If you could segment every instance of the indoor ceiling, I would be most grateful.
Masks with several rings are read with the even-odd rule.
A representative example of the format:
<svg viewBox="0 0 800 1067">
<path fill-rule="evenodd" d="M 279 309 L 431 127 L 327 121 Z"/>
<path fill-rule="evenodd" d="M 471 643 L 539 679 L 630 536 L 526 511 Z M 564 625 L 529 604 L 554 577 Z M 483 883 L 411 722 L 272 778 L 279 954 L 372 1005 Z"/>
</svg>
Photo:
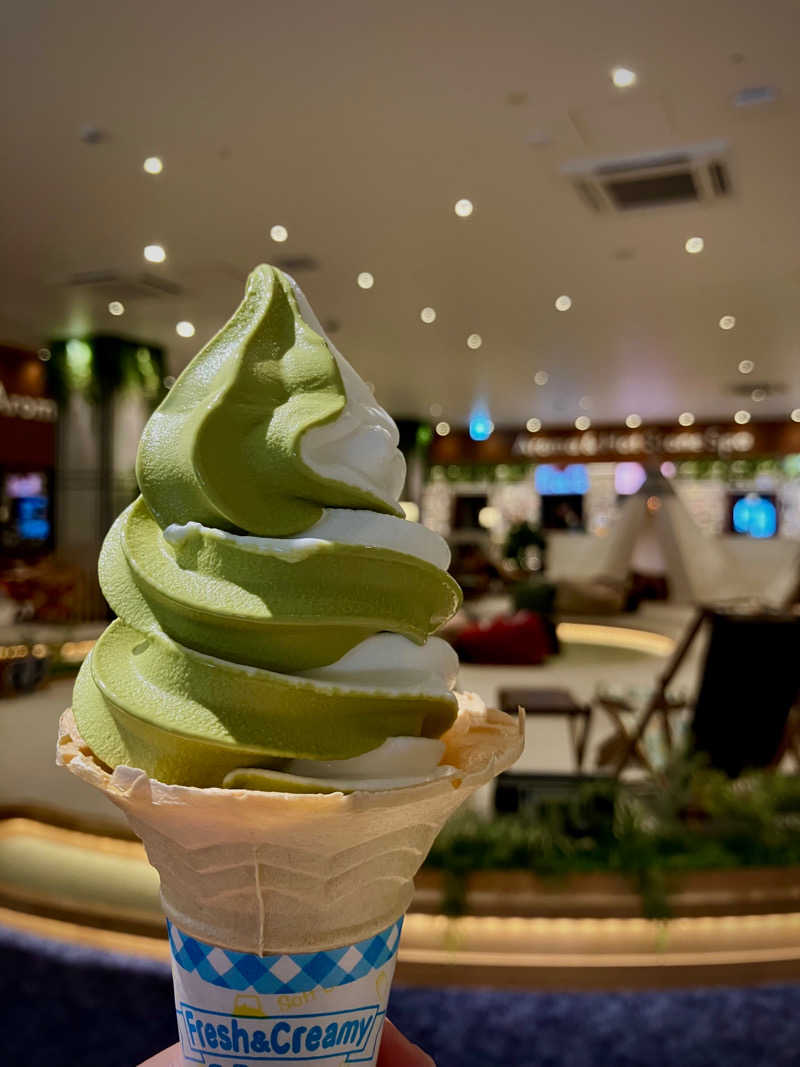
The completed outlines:
<svg viewBox="0 0 800 1067">
<path fill-rule="evenodd" d="M 323 322 L 338 323 L 334 339 L 396 416 L 427 416 L 432 403 L 456 426 L 481 399 L 499 426 L 538 416 L 545 426 L 570 423 L 581 413 L 603 423 L 637 413 L 645 420 L 674 420 L 681 411 L 726 421 L 741 407 L 760 417 L 785 417 L 800 404 L 800 214 L 797 203 L 800 127 L 797 99 L 800 8 L 792 2 L 597 0 L 404 1 L 348 0 L 299 4 L 205 0 L 100 4 L 86 0 L 16 0 L 6 6 L 2 65 L 8 105 L 4 119 L 3 226 L 0 341 L 36 346 L 51 338 L 109 330 L 167 346 L 171 373 L 176 373 L 234 309 L 248 269 L 260 261 L 310 258 L 318 266 L 294 271 Z M 562 168 L 577 161 L 673 149 L 720 139 L 725 142 L 732 194 L 711 202 L 597 213 L 582 200 Z M 143 272 L 176 286 L 173 294 L 145 295 L 133 283 Z M 756 403 L 731 390 L 764 384 L 787 387 Z M 67 284 L 87 272 L 110 272 L 121 279 L 113 285 Z M 636 85 L 618 90 L 608 75 L 619 64 L 637 72 Z M 763 86 L 768 100 L 737 108 L 736 93 Z M 164 264 L 145 263 L 143 248 L 157 241 L 167 250 Z M 690 236 L 703 236 L 704 252 L 689 256 L 683 247 Z M 471 217 L 458 218 L 453 205 L 463 197 L 475 204 Z M 164 160 L 161 174 L 148 175 L 142 162 L 152 155 Z M 184 319 L 196 325 L 195 337 L 180 338 L 174 326 Z M 374 274 L 374 287 L 364 291 L 355 280 L 363 270 Z M 288 241 L 270 240 L 275 224 L 287 228 Z M 561 293 L 573 299 L 566 313 L 553 306 Z M 111 300 L 124 302 L 124 316 L 109 315 Z M 426 305 L 437 311 L 432 325 L 419 319 Z M 743 359 L 756 365 L 747 378 L 736 369 Z M 723 315 L 735 315 L 735 329 L 719 329 Z M 475 332 L 484 342 L 475 350 L 465 340 Z M 535 372 L 547 371 L 547 384 L 536 386 Z"/>
</svg>

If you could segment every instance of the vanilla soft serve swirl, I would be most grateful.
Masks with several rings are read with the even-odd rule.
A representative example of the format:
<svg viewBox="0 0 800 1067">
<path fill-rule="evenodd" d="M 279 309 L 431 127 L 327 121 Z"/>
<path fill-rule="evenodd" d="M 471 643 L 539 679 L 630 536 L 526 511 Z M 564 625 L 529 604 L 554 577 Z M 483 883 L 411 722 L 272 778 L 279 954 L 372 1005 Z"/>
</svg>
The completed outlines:
<svg viewBox="0 0 800 1067">
<path fill-rule="evenodd" d="M 405 471 L 395 426 L 365 384 L 325 337 L 291 278 L 265 265 L 250 274 L 244 301 L 229 322 L 190 363 L 144 429 L 136 466 L 141 495 L 114 523 L 104 545 L 99 569 L 102 588 L 118 618 L 104 633 L 83 666 L 75 688 L 74 711 L 79 730 L 98 758 L 110 766 L 132 765 L 165 782 L 217 786 L 236 768 L 265 768 L 284 781 L 287 771 L 357 758 L 401 738 L 438 738 L 455 718 L 454 654 L 432 633 L 457 610 L 461 592 L 446 572 L 450 554 L 439 536 L 403 519 L 397 502 Z"/>
</svg>

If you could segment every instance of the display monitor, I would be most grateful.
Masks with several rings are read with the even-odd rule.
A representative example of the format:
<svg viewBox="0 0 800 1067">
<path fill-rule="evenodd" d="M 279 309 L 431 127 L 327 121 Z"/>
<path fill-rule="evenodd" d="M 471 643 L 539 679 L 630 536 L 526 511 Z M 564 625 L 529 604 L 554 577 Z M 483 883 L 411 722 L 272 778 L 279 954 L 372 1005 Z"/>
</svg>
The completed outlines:
<svg viewBox="0 0 800 1067">
<path fill-rule="evenodd" d="M 772 493 L 751 492 L 745 493 L 729 493 L 729 532 L 743 536 L 761 539 L 771 538 L 777 535 L 779 522 L 779 514 L 776 495 Z"/>
</svg>

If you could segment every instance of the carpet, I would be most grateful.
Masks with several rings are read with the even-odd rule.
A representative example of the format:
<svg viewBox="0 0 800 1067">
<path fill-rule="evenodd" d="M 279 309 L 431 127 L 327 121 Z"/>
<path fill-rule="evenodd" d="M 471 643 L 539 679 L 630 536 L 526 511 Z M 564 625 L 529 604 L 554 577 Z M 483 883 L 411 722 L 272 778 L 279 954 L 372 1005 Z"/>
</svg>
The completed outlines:
<svg viewBox="0 0 800 1067">
<path fill-rule="evenodd" d="M 434 1056 L 439 1067 L 713 1067 L 795 1067 L 800 1061 L 800 987 L 785 985 L 742 989 L 724 988 L 644 993 L 541 994 L 491 990 L 396 988 L 391 994 L 390 1015 L 399 1027 Z M 0 928 L 1 1063 L 20 1067 L 132 1067 L 177 1039 L 168 965 L 63 944 Z"/>
</svg>

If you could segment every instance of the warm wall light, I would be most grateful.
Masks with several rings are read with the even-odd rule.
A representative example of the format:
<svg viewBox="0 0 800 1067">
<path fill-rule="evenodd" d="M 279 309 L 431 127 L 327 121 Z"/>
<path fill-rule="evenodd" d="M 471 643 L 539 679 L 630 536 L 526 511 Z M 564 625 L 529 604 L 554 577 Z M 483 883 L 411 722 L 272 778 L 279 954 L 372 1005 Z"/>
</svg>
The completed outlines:
<svg viewBox="0 0 800 1067">
<path fill-rule="evenodd" d="M 473 203 L 468 199 L 464 198 L 459 200 L 455 203 L 454 208 L 455 214 L 459 217 L 463 218 L 468 217 L 473 213 L 474 207 Z"/>
<path fill-rule="evenodd" d="M 406 520 L 413 522 L 418 522 L 420 514 L 419 505 L 413 501 L 400 501 L 400 506 L 404 513 Z"/>
<path fill-rule="evenodd" d="M 148 261 L 154 263 L 161 263 L 165 261 L 166 257 L 165 249 L 160 244 L 154 244 L 144 247 L 144 258 Z"/>
<path fill-rule="evenodd" d="M 703 251 L 704 247 L 704 239 L 699 236 L 692 236 L 685 241 L 685 251 L 690 254 L 697 254 Z"/>
</svg>

